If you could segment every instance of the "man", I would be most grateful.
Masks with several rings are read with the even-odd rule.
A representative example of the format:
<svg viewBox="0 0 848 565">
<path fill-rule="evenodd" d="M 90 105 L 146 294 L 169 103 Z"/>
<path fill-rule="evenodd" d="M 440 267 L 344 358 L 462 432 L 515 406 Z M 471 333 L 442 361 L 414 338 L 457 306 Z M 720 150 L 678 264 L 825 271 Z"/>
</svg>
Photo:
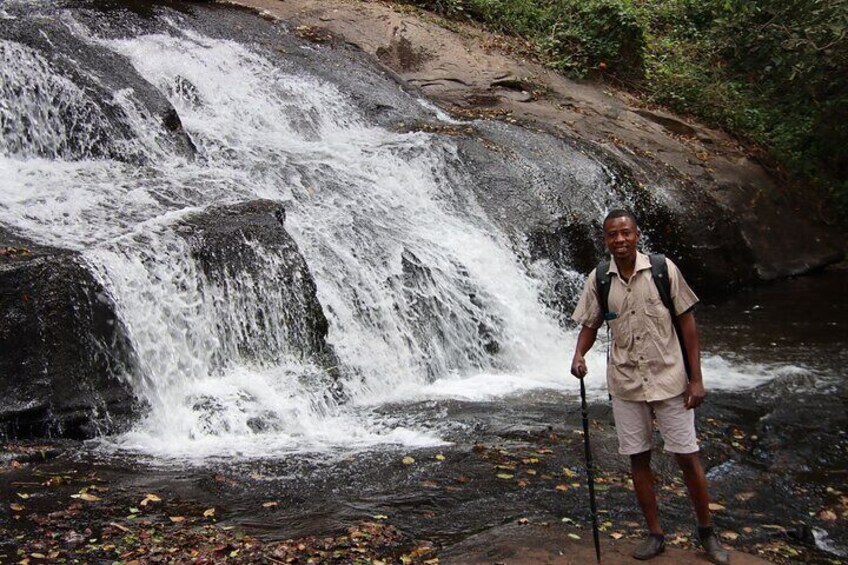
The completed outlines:
<svg viewBox="0 0 848 565">
<path fill-rule="evenodd" d="M 699 338 L 692 310 L 699 300 L 686 283 L 674 263 L 667 261 L 671 299 L 675 312 L 670 312 L 664 305 L 652 276 L 650 258 L 636 249 L 641 235 L 634 215 L 626 210 L 616 209 L 607 214 L 603 224 L 605 244 L 611 254 L 608 304 L 611 339 L 610 361 L 607 368 L 607 378 L 621 454 L 630 456 L 632 477 L 637 499 L 648 526 L 649 536 L 632 554 L 637 559 L 651 559 L 664 551 L 664 534 L 660 523 L 651 462 L 653 423 L 655 418 L 667 451 L 673 453 L 683 475 L 697 518 L 699 539 L 710 560 L 719 564 L 729 563 L 729 554 L 721 545 L 712 529 L 706 480 L 698 452 L 694 421 L 694 409 L 702 403 L 706 395 L 701 375 Z M 593 344 L 604 319 L 594 270 L 589 276 L 573 316 L 581 326 L 570 372 L 577 378 L 584 378 L 588 371 L 584 357 Z M 676 316 L 690 370 L 687 378 L 683 357 L 671 315 Z"/>
</svg>

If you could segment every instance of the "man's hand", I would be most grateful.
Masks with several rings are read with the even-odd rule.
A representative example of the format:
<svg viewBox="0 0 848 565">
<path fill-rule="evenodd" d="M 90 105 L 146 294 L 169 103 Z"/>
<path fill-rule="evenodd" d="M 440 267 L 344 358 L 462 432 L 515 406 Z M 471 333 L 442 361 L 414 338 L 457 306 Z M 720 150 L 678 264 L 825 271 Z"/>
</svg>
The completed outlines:
<svg viewBox="0 0 848 565">
<path fill-rule="evenodd" d="M 585 360 L 584 356 L 576 352 L 572 361 L 571 370 L 571 374 L 576 377 L 582 379 L 588 373 L 588 369 Z"/>
<path fill-rule="evenodd" d="M 581 379 L 586 376 L 588 370 L 584 356 L 592 346 L 595 340 L 598 329 L 583 325 L 578 336 L 577 343 L 571 366 L 571 374 L 576 377 Z"/>
<path fill-rule="evenodd" d="M 701 381 L 690 381 L 684 394 L 685 408 L 688 409 L 694 409 L 701 405 L 706 395 L 705 389 Z"/>
</svg>

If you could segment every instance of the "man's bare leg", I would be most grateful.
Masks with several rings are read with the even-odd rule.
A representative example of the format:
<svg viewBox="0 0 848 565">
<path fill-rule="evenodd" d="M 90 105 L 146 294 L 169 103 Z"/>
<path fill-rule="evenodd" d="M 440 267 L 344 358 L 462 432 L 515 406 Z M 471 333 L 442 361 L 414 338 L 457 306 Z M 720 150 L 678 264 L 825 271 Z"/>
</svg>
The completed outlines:
<svg viewBox="0 0 848 565">
<path fill-rule="evenodd" d="M 648 527 L 649 532 L 653 534 L 662 534 L 663 530 L 659 518 L 654 476 L 651 467 L 651 450 L 630 456 L 631 464 L 631 472 L 637 499 Z"/>
<path fill-rule="evenodd" d="M 709 499 L 705 474 L 698 452 L 687 454 L 675 454 L 675 458 L 683 473 L 685 483 L 687 487 L 691 501 L 697 517 L 698 527 L 698 537 L 710 561 L 719 565 L 727 565 L 730 561 L 729 554 L 719 541 L 711 525 L 711 519 L 709 507 Z"/>
<path fill-rule="evenodd" d="M 676 460 L 683 474 L 684 481 L 688 490 L 689 496 L 696 514 L 698 526 L 704 528 L 711 526 L 711 519 L 709 507 L 709 500 L 706 477 L 701 462 L 698 452 L 686 454 L 675 454 Z"/>
</svg>

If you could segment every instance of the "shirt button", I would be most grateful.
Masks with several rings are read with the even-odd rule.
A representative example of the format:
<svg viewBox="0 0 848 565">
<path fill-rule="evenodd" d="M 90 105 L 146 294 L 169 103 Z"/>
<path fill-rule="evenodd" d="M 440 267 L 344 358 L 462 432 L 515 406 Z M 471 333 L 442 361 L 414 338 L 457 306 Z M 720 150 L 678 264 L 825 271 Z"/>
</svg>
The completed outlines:
<svg viewBox="0 0 848 565">
<path fill-rule="evenodd" d="M 631 292 L 632 289 L 628 288 L 627 291 L 628 293 Z"/>
<path fill-rule="evenodd" d="M 635 315 L 635 310 L 631 310 L 631 314 Z"/>
<path fill-rule="evenodd" d="M 635 338 L 638 342 L 640 340 L 640 336 L 636 336 Z"/>
</svg>

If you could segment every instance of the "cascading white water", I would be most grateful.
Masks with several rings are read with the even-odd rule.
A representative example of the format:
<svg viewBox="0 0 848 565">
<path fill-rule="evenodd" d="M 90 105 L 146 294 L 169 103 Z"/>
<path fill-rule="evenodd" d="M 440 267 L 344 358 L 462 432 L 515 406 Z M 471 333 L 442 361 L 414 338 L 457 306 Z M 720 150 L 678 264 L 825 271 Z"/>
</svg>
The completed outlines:
<svg viewBox="0 0 848 565">
<path fill-rule="evenodd" d="M 212 39 L 175 27 L 172 32 L 119 40 L 100 40 L 76 25 L 79 37 L 127 57 L 141 75 L 168 96 L 199 153 L 194 161 L 172 156 L 160 146 L 162 126 L 135 104 L 131 90 L 117 92 L 112 103 L 123 110 L 145 164 L 138 167 L 106 158 L 94 159 L 86 146 L 62 152 L 80 132 L 49 126 L 33 152 L 21 140 L 1 147 L 0 221 L 41 242 L 79 249 L 114 300 L 137 356 L 137 374 L 127 376 L 150 411 L 132 432 L 111 440 L 118 446 L 163 455 L 268 455 L 333 446 L 359 447 L 383 443 L 426 445 L 440 442 L 437 432 L 393 426 L 370 416 L 369 405 L 434 397 L 486 399 L 534 387 L 574 389 L 574 380 L 565 375 L 574 337 L 562 332 L 540 301 L 538 286 L 508 242 L 477 205 L 452 142 L 427 133 L 397 133 L 371 125 L 337 87 L 301 71 L 284 70 L 236 42 Z M 264 320 L 282 319 L 286 300 L 272 287 L 281 265 L 273 250 L 259 249 L 265 267 L 259 274 L 208 281 L 175 228 L 180 220 L 213 204 L 246 201 L 260 198 L 286 203 L 287 226 L 315 278 L 319 300 L 329 321 L 329 341 L 340 361 L 339 396 L 327 394 L 328 375 L 288 346 L 283 326 L 257 326 L 257 304 Z M 70 108 L 81 108 L 78 121 L 97 131 L 110 131 L 105 121 L 72 83 L 53 78 L 48 64 L 18 44 L 0 44 L 8 85 L 24 73 Z M 266 355 L 248 359 L 239 354 L 238 341 L 263 331 L 272 335 L 260 343 Z M 592 374 L 603 374 L 602 354 L 590 359 Z M 38 62 L 25 70 L 10 63 L 13 56 Z M 10 109 L 4 116 L 37 115 L 27 109 Z M 590 380 L 594 393 L 603 390 L 603 378 Z"/>
</svg>

